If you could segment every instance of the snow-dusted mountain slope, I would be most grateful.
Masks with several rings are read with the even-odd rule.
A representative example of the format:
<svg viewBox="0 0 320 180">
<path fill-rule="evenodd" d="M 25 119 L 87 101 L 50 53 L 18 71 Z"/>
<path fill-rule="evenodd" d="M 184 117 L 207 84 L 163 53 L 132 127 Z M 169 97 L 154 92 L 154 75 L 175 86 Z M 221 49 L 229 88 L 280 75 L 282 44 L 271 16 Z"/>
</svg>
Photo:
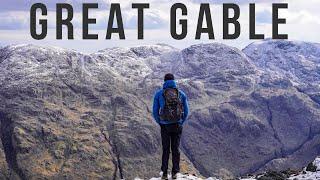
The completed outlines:
<svg viewBox="0 0 320 180">
<path fill-rule="evenodd" d="M 266 40 L 259 42 L 253 43 L 246 47 L 243 51 L 252 61 L 255 65 L 265 71 L 269 71 L 276 74 L 287 77 L 292 81 L 299 83 L 304 83 L 309 84 L 315 83 L 319 84 L 320 80 L 320 44 L 316 43 L 311 43 L 295 41 Z"/>
<path fill-rule="evenodd" d="M 281 81 L 283 85 L 284 84 L 293 83 L 298 90 L 308 95 L 311 99 L 320 104 L 320 58 L 320 43 L 312 43 L 297 41 L 290 41 L 268 40 L 253 43 L 246 47 L 243 51 L 252 61 L 257 67 L 261 69 L 268 74 L 272 74 L 272 78 L 285 79 L 290 80 L 286 82 Z"/>
<path fill-rule="evenodd" d="M 124 78 L 130 81 L 135 80 L 140 80 L 146 76 L 154 71 L 156 65 L 162 64 L 163 59 L 173 59 L 169 56 L 178 51 L 178 50 L 170 46 L 162 44 L 157 45 L 143 46 L 138 47 L 126 48 L 110 48 L 103 50 L 101 50 L 96 53 L 91 54 L 92 57 L 98 60 L 98 65 L 103 66 L 108 69 L 110 69 L 122 76 Z"/>
</svg>

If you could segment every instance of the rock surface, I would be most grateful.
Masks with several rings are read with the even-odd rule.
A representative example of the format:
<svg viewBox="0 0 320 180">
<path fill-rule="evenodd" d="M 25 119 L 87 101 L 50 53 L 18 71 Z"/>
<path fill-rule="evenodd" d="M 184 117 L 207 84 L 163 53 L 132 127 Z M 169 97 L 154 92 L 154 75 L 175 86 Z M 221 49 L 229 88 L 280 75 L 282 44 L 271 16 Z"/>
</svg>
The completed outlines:
<svg viewBox="0 0 320 180">
<path fill-rule="evenodd" d="M 159 172 L 161 147 L 158 127 L 151 117 L 152 98 L 154 92 L 161 87 L 163 75 L 168 72 L 174 73 L 181 89 L 187 93 L 190 102 L 191 114 L 184 128 L 181 145 L 183 153 L 182 172 L 200 173 L 204 176 L 231 177 L 273 169 L 302 168 L 319 154 L 320 130 L 320 107 L 318 99 L 319 91 L 318 86 L 319 46 L 315 44 L 266 40 L 249 46 L 242 51 L 222 44 L 201 44 L 192 46 L 181 51 L 170 46 L 162 44 L 129 48 L 114 48 L 102 50 L 92 54 L 84 54 L 57 48 L 28 45 L 9 46 L 0 49 L 0 125 L 1 129 L 0 168 L 6 178 L 11 174 L 22 179 L 44 178 L 55 179 L 59 178 L 76 179 L 86 177 L 92 179 L 132 179 L 136 177 L 150 178 Z M 277 57 L 282 57 L 281 61 L 292 68 L 278 65 Z"/>
<path fill-rule="evenodd" d="M 319 179 L 320 177 L 320 159 L 318 156 L 314 161 L 309 163 L 310 164 L 314 167 L 315 167 L 315 169 L 311 171 L 308 170 L 308 167 L 306 167 L 301 170 L 291 170 L 289 169 L 285 171 L 271 171 L 265 172 L 261 174 L 255 175 L 250 175 L 246 177 L 239 177 L 235 179 L 242 180 L 312 180 Z M 194 175 L 186 174 L 178 174 L 177 179 L 178 180 L 203 180 L 203 178 L 198 177 Z M 227 178 L 222 178 L 211 177 L 204 179 L 206 180 L 210 180 L 229 179 Z M 158 178 L 154 177 L 149 180 L 159 180 L 162 178 Z M 134 179 L 136 180 L 140 180 L 142 179 L 136 178 Z M 169 180 L 171 177 L 171 175 L 169 175 Z"/>
</svg>

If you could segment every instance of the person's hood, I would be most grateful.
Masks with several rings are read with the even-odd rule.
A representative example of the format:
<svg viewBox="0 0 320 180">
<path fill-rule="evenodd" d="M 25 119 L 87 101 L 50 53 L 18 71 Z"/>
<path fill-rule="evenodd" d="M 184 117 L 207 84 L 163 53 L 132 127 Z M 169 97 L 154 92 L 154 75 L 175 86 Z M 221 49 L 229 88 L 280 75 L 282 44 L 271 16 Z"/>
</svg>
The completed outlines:
<svg viewBox="0 0 320 180">
<path fill-rule="evenodd" d="M 168 80 L 166 81 L 165 81 L 163 85 L 163 89 L 172 88 L 176 88 L 177 86 L 175 81 L 173 80 Z"/>
</svg>

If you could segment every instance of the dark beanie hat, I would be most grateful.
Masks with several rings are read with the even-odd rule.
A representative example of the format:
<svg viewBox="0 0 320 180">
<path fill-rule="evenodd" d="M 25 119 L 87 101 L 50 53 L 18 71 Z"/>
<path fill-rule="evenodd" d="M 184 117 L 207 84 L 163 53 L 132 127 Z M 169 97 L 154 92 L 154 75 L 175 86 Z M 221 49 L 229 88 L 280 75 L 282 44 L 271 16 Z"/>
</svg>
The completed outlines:
<svg viewBox="0 0 320 180">
<path fill-rule="evenodd" d="M 170 80 L 174 80 L 174 75 L 170 73 L 166 74 L 164 77 L 164 81 Z"/>
</svg>

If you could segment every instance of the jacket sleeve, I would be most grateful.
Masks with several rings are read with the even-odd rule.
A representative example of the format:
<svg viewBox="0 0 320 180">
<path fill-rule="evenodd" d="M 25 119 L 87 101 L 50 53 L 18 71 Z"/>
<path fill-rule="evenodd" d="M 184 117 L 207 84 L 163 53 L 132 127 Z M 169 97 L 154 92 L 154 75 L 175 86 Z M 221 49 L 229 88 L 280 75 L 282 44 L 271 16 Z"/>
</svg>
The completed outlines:
<svg viewBox="0 0 320 180">
<path fill-rule="evenodd" d="M 184 112 L 182 121 L 182 125 L 187 119 L 189 111 L 189 107 L 187 97 L 183 92 L 182 96 L 183 104 Z"/>
<path fill-rule="evenodd" d="M 160 106 L 159 101 L 159 96 L 158 94 L 160 93 L 156 93 L 154 97 L 153 104 L 153 114 L 152 112 L 154 120 L 159 124 L 160 123 L 159 110 Z"/>
</svg>

